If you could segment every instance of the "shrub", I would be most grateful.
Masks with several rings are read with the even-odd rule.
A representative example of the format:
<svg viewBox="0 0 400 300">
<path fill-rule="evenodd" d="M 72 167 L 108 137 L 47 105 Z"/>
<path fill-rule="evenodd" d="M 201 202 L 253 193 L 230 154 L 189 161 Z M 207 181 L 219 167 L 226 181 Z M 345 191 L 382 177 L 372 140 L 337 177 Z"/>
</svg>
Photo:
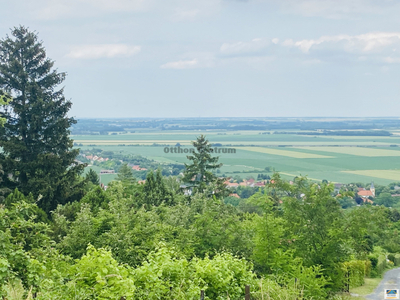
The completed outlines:
<svg viewBox="0 0 400 300">
<path fill-rule="evenodd" d="M 118 300 L 124 296 L 126 300 L 133 299 L 135 288 L 129 268 L 123 265 L 118 264 L 118 262 L 112 258 L 111 252 L 103 249 L 96 249 L 89 244 L 86 254 L 67 270 L 67 274 L 64 274 L 65 278 L 56 281 L 53 277 L 42 281 L 42 290 L 38 295 L 39 300 L 57 299 L 70 300 L 78 299 L 83 300 L 95 299 L 102 300 Z"/>
<path fill-rule="evenodd" d="M 353 260 L 351 261 L 345 262 L 341 264 L 341 266 L 344 276 L 344 288 L 348 291 L 350 287 L 351 288 L 352 288 L 364 285 L 364 280 L 366 268 L 366 262 L 361 260 Z"/>
</svg>

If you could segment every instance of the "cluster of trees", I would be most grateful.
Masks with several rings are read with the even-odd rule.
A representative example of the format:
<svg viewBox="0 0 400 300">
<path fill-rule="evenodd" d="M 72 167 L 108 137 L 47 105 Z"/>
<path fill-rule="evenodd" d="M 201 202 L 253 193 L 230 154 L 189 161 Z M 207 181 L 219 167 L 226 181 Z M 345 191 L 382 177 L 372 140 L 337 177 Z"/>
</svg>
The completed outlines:
<svg viewBox="0 0 400 300">
<path fill-rule="evenodd" d="M 71 103 L 64 98 L 62 89 L 58 89 L 65 76 L 54 69 L 35 33 L 22 26 L 12 30 L 12 36 L 0 41 L 0 83 L 3 125 L 0 137 L 0 162 L 3 168 L 1 187 L 4 197 L 0 199 L 0 297 L 10 300 L 14 298 L 61 299 L 149 299 L 198 299 L 201 290 L 205 290 L 206 300 L 243 299 L 246 285 L 250 285 L 253 299 L 326 299 L 338 292 L 362 284 L 366 275 L 379 275 L 386 266 L 386 254 L 390 252 L 393 263 L 400 252 L 400 213 L 396 210 L 378 206 L 364 206 L 344 211 L 333 193 L 333 186 L 327 183 L 318 184 L 297 177 L 291 185 L 274 173 L 270 184 L 262 191 L 255 191 L 240 209 L 223 201 L 230 193 L 215 172 L 221 165 L 213 154 L 210 143 L 202 135 L 193 144 L 197 151 L 188 157 L 183 179 L 184 187 L 172 176 L 164 177 L 161 170 L 148 172 L 145 184 L 139 184 L 126 164 L 121 166 L 117 180 L 111 183 L 106 191 L 99 186 L 96 172 L 89 172 L 85 178 L 81 176 L 85 165 L 75 161 L 79 151 L 74 149 L 68 130 L 75 120 L 67 116 Z"/>
<path fill-rule="evenodd" d="M 32 289 L 39 299 L 118 299 L 163 299 L 171 296 L 177 299 L 197 299 L 202 288 L 210 299 L 242 299 L 245 285 L 250 285 L 255 294 L 273 299 L 296 299 L 325 299 L 334 293 L 363 283 L 364 275 L 372 274 L 379 275 L 382 263 L 386 261 L 385 253 L 400 253 L 400 242 L 398 234 L 400 215 L 397 210 L 376 206 L 363 206 L 347 211 L 342 209 L 336 198 L 332 197 L 333 185 L 319 185 L 299 177 L 292 186 L 274 175 L 274 184 L 246 200 L 248 205 L 256 208 L 256 212 L 245 212 L 221 201 L 207 192 L 186 196 L 173 188 L 174 184 L 157 172 L 143 184 L 138 184 L 129 173 L 112 183 L 106 191 L 94 185 L 81 200 L 58 206 L 48 217 L 38 207 L 32 195 L 25 196 L 17 190 L 8 195 L 0 209 L 0 232 L 2 237 L 0 284 L 3 293 L 21 283 L 26 294 Z M 348 277 L 350 271 L 362 276 Z"/>
<path fill-rule="evenodd" d="M 150 170 L 154 170 L 160 168 L 164 176 L 176 176 L 183 172 L 185 168 L 184 164 L 172 163 L 165 163 L 161 165 L 155 161 L 147 158 L 140 155 L 128 155 L 111 151 L 105 151 L 101 149 L 97 148 L 92 148 L 91 150 L 87 150 L 81 151 L 81 155 L 77 156 L 79 160 L 85 163 L 90 163 L 90 160 L 85 157 L 88 155 L 96 155 L 103 158 L 107 158 L 110 160 L 99 162 L 101 161 L 94 161 L 93 164 L 102 168 L 102 169 L 113 170 L 116 172 L 119 172 L 121 167 L 125 164 L 133 165 L 137 165 L 147 170 L 137 171 L 135 173 L 135 178 L 145 179 L 149 171 Z"/>
</svg>

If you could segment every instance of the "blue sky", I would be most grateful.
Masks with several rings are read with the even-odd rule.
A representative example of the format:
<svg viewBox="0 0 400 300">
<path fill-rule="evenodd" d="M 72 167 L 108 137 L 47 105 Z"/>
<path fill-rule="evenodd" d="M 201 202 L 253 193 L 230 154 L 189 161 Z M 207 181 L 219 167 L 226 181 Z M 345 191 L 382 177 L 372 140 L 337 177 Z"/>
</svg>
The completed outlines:
<svg viewBox="0 0 400 300">
<path fill-rule="evenodd" d="M 56 61 L 56 68 L 69 74 L 65 84 L 65 95 L 73 101 L 72 115 L 78 117 L 298 117 L 316 116 L 367 117 L 397 116 L 400 109 L 400 0 L 122 0 L 60 0 L 10 1 L 0 0 L 3 15 L 0 19 L 0 36 L 5 37 L 11 27 L 21 24 L 37 31 L 47 50 L 48 56 Z"/>
</svg>

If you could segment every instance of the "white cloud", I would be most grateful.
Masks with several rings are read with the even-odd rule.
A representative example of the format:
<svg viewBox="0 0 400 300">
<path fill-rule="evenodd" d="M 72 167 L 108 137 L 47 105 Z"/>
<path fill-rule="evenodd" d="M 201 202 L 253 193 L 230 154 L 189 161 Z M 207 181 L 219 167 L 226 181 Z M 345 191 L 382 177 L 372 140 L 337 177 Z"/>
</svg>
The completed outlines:
<svg viewBox="0 0 400 300">
<path fill-rule="evenodd" d="M 384 62 L 389 63 L 400 63 L 400 57 L 385 57 L 384 60 Z"/>
<path fill-rule="evenodd" d="M 192 59 L 194 60 L 183 60 L 172 62 L 167 63 L 160 66 L 160 68 L 167 69 L 183 69 L 194 68 L 198 66 L 199 64 L 198 60 L 196 59 Z"/>
<path fill-rule="evenodd" d="M 273 44 L 278 44 L 279 43 L 279 39 L 278 38 L 274 38 L 271 40 Z"/>
<path fill-rule="evenodd" d="M 360 14 L 379 14 L 383 15 L 388 12 L 400 9 L 400 4 L 398 1 L 388 0 L 256 0 L 263 2 L 268 2 L 276 4 L 286 11 L 292 13 L 298 13 L 307 16 L 322 16 L 330 18 L 354 17 L 358 18 Z"/>
<path fill-rule="evenodd" d="M 235 60 L 230 60 L 227 62 L 240 62 L 238 61 L 251 62 L 244 58 L 257 57 L 261 58 L 266 57 L 277 59 L 284 59 L 293 58 L 298 59 L 307 65 L 314 64 L 318 64 L 325 61 L 341 61 L 365 63 L 365 62 L 386 63 L 400 63 L 400 48 L 400 32 L 371 32 L 358 35 L 348 35 L 344 34 L 340 35 L 325 36 L 315 39 L 311 39 L 295 40 L 291 39 L 281 40 L 275 37 L 271 40 L 264 38 L 258 38 L 248 42 L 224 43 L 220 48 L 220 53 L 227 58 L 235 58 Z"/>
<path fill-rule="evenodd" d="M 224 43 L 220 48 L 220 53 L 227 55 L 239 55 L 257 53 L 265 49 L 270 45 L 271 45 L 271 41 L 267 39 L 263 38 L 256 38 L 249 42 L 242 42 L 242 41 L 234 43 Z M 273 43 L 275 43 L 277 39 L 274 39 Z"/>
<path fill-rule="evenodd" d="M 290 47 L 298 47 L 302 52 L 307 53 L 314 49 L 318 49 L 327 48 L 341 50 L 352 53 L 377 53 L 387 51 L 392 51 L 393 47 L 400 46 L 400 32 L 373 32 L 364 34 L 351 36 L 350 35 L 323 36 L 318 39 L 306 39 L 295 42 L 291 40 L 287 40 L 282 43 L 282 45 Z"/>
<path fill-rule="evenodd" d="M 140 52 L 141 48 L 140 46 L 133 46 L 122 44 L 101 44 L 99 45 L 85 45 L 73 47 L 71 51 L 67 55 L 67 57 L 79 59 L 94 59 L 103 58 L 124 57 L 128 57 L 136 54 Z"/>
</svg>

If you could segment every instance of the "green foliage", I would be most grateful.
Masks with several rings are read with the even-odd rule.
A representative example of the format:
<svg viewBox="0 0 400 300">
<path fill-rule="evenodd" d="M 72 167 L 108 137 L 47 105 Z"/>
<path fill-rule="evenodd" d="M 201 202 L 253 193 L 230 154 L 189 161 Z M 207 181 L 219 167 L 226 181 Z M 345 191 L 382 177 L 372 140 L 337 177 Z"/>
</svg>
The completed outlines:
<svg viewBox="0 0 400 300">
<path fill-rule="evenodd" d="M 1 89 L 0 92 L 0 106 L 3 106 L 9 104 L 10 100 L 11 102 L 12 100 L 11 96 L 6 93 L 4 93 Z M 1 117 L 0 120 L 0 127 L 3 127 L 6 121 L 6 118 Z"/>
<path fill-rule="evenodd" d="M 206 294 L 209 299 L 224 300 L 228 297 L 233 299 L 237 299 L 244 296 L 244 289 L 245 285 L 255 285 L 255 275 L 251 271 L 252 266 L 243 259 L 240 259 L 227 253 L 221 253 L 223 254 L 218 254 L 211 260 L 207 255 L 203 260 L 197 259 L 194 260 L 196 274 L 206 286 Z"/>
<path fill-rule="evenodd" d="M 222 164 L 218 164 L 219 157 L 214 157 L 210 154 L 213 152 L 212 146 L 206 138 L 206 137 L 202 135 L 196 138 L 198 139 L 192 143 L 195 148 L 195 152 L 191 153 L 194 155 L 188 155 L 187 158 L 192 163 L 188 164 L 184 164 L 186 168 L 184 172 L 183 182 L 192 184 L 196 187 L 196 191 L 201 193 L 205 191 L 208 184 L 216 180 L 216 176 L 212 172 L 222 166 Z"/>
<path fill-rule="evenodd" d="M 22 280 L 24 286 L 38 286 L 39 275 L 43 270 L 41 265 L 38 261 L 31 257 L 29 253 L 40 247 L 44 247 L 50 243 L 48 238 L 49 228 L 45 223 L 35 223 L 37 206 L 22 200 L 20 202 L 14 203 L 8 209 L 0 205 L 0 296 L 5 295 L 5 286 L 7 281 L 18 279 Z"/>
<path fill-rule="evenodd" d="M 146 177 L 146 181 L 143 188 L 143 193 L 144 199 L 143 203 L 149 208 L 152 206 L 158 206 L 162 203 L 166 203 L 168 205 L 174 205 L 174 197 L 172 192 L 167 188 L 163 178 L 160 171 L 162 170 L 158 169 L 155 175 L 151 170 Z"/>
<path fill-rule="evenodd" d="M 184 258 L 180 258 L 176 257 L 176 253 L 170 249 L 166 248 L 165 245 L 161 245 L 156 252 L 151 252 L 141 266 L 134 270 L 134 277 L 136 288 L 135 299 L 147 299 L 151 300 L 162 299 L 173 299 L 182 300 L 199 298 L 200 290 L 204 287 L 204 283 L 196 276 L 193 264 Z"/>
<path fill-rule="evenodd" d="M 371 262 L 371 276 L 374 277 L 380 277 L 389 266 L 394 265 L 394 263 L 391 263 L 387 262 L 387 255 L 386 251 L 382 248 L 378 246 L 376 246 L 373 253 L 371 253 L 368 257 Z"/>
<path fill-rule="evenodd" d="M 351 260 L 343 263 L 341 265 L 342 273 L 343 271 L 344 286 L 347 290 L 347 291 L 351 288 L 362 286 L 364 283 L 364 278 L 366 274 L 366 270 L 368 267 L 367 265 L 371 263 L 368 261 L 355 260 Z"/>
<path fill-rule="evenodd" d="M 249 284 L 254 286 L 256 282 L 254 274 L 251 271 L 251 265 L 247 263 L 244 259 L 237 258 L 227 253 L 218 254 L 212 259 L 207 256 L 203 259 L 196 258 L 190 261 L 184 258 L 177 257 L 177 253 L 169 249 L 162 245 L 156 252 L 150 253 L 147 259 L 142 266 L 134 270 L 134 277 L 137 290 L 136 291 L 135 299 L 179 299 L 183 300 L 190 299 L 198 299 L 200 294 L 201 289 L 205 290 L 206 299 L 225 300 L 227 296 L 231 299 L 238 299 L 244 296 L 244 289 L 245 285 Z"/>
<path fill-rule="evenodd" d="M 0 160 L 5 172 L 4 181 L 5 186 L 11 189 L 17 188 L 26 195 L 32 192 L 36 200 L 41 194 L 41 199 L 37 204 L 47 213 L 56 208 L 59 203 L 63 204 L 80 198 L 83 193 L 83 182 L 78 181 L 78 176 L 85 166 L 77 163 L 75 159 L 78 153 L 78 149 L 72 150 L 73 143 L 69 136 L 69 127 L 76 122 L 73 118 L 66 117 L 72 103 L 66 100 L 63 94 L 63 89 L 56 89 L 65 80 L 65 73 L 59 73 L 53 69 L 54 62 L 47 58 L 45 50 L 35 32 L 29 31 L 26 27 L 20 26 L 11 31 L 12 37 L 7 37 L 0 41 L 0 89 L 6 90 L 17 96 L 6 105 L 3 115 L 6 119 L 3 132 L 0 136 L 0 145 L 2 149 Z"/>
<path fill-rule="evenodd" d="M 51 299 L 60 299 L 71 300 L 78 299 L 87 300 L 91 299 L 108 300 L 120 300 L 122 296 L 126 299 L 133 299 L 135 287 L 131 274 L 131 269 L 126 266 L 118 264 L 112 257 L 111 252 L 103 249 L 96 249 L 90 244 L 87 249 L 87 253 L 73 265 L 69 267 L 63 279 L 64 283 L 51 280 L 47 281 L 38 295 L 38 299 L 44 300 Z"/>
<path fill-rule="evenodd" d="M 88 173 L 86 175 L 86 179 L 89 183 L 90 182 L 95 185 L 99 185 L 100 183 L 100 179 L 97 173 L 92 169 L 90 169 Z"/>
<path fill-rule="evenodd" d="M 4 201 L 5 207 L 10 208 L 19 203 L 25 202 L 31 204 L 36 203 L 31 192 L 26 198 L 17 188 L 14 191 L 8 195 Z M 42 209 L 35 205 L 35 206 L 30 207 L 36 216 L 35 220 L 43 222 L 48 223 L 49 221 L 46 214 Z"/>
<path fill-rule="evenodd" d="M 127 181 L 114 181 L 106 191 L 97 186 L 92 188 L 80 201 L 58 206 L 53 213 L 50 226 L 38 220 L 37 207 L 32 196 L 25 197 L 16 189 L 4 202 L 8 206 L 0 206 L 0 285 L 3 296 L 15 280 L 21 280 L 27 296 L 30 289 L 38 294 L 39 299 L 132 299 L 198 299 L 201 288 L 205 290 L 207 299 L 243 299 L 245 285 L 251 285 L 254 299 L 283 297 L 283 299 L 326 299 L 330 293 L 362 284 L 364 276 L 370 273 L 375 277 L 394 264 L 385 262 L 388 249 L 397 243 L 396 233 L 399 227 L 395 210 L 383 207 L 365 206 L 343 211 L 333 194 L 331 185 L 318 185 L 298 177 L 292 186 L 274 175 L 273 183 L 246 200 L 249 205 L 258 209 L 253 212 L 244 212 L 213 197 L 198 193 L 189 199 L 182 195 L 171 193 L 159 171 L 148 178 L 149 186 Z M 175 204 L 162 200 L 167 193 L 174 196 Z"/>
<path fill-rule="evenodd" d="M 10 271 L 11 273 L 10 267 L 11 267 L 7 259 L 3 258 L 0 255 L 0 296 L 5 295 L 6 293 L 6 291 L 4 289 L 7 282 L 7 280 L 11 277 Z"/>
<path fill-rule="evenodd" d="M 303 294 L 304 292 L 301 286 L 294 283 L 294 279 L 286 286 L 279 284 L 274 280 L 273 280 L 267 278 L 263 278 L 258 281 L 257 289 L 252 293 L 252 297 L 257 300 L 272 299 L 298 300 L 304 300 Z"/>
<path fill-rule="evenodd" d="M 387 207 L 392 207 L 396 202 L 396 197 L 392 197 L 392 196 L 390 193 L 386 192 L 384 193 L 380 193 L 379 196 L 374 199 L 374 202 L 379 205 L 383 205 Z"/>
<path fill-rule="evenodd" d="M 132 182 L 134 181 L 133 172 L 131 168 L 129 167 L 127 163 L 124 163 L 119 169 L 118 171 L 117 180 L 127 182 Z"/>
<path fill-rule="evenodd" d="M 69 228 L 64 228 L 68 233 L 61 241 L 58 245 L 59 249 L 61 249 L 63 253 L 70 255 L 75 258 L 81 257 L 86 251 L 87 245 L 91 243 L 96 245 L 96 241 L 99 236 L 99 232 L 101 225 L 101 221 L 94 216 L 88 204 L 83 204 L 79 213 L 77 213 L 77 217 L 75 221 L 70 223 L 64 224 Z M 58 215 L 55 220 L 61 223 L 64 219 Z"/>
<path fill-rule="evenodd" d="M 233 196 L 229 196 L 225 198 L 224 201 L 225 204 L 229 204 L 236 207 L 237 206 L 239 205 L 240 200 L 241 199 Z"/>
<path fill-rule="evenodd" d="M 197 256 L 203 257 L 207 254 L 213 255 L 218 252 L 224 249 L 229 249 L 232 253 L 236 253 L 242 255 L 249 256 L 251 252 L 253 228 L 250 228 L 251 221 L 240 216 L 235 208 L 231 206 L 225 205 L 218 200 L 214 199 L 209 200 L 203 197 L 197 196 L 192 200 L 190 214 L 190 218 L 193 218 L 193 222 L 191 225 L 191 231 L 194 237 L 194 251 Z"/>
<path fill-rule="evenodd" d="M 299 179 L 294 185 L 288 188 L 288 192 L 292 195 L 283 199 L 284 212 L 283 216 L 287 223 L 287 231 L 292 241 L 292 247 L 295 251 L 295 255 L 304 258 L 304 262 L 306 266 L 319 265 L 323 267 L 325 274 L 329 274 L 335 268 L 335 264 L 345 260 L 347 255 L 343 242 L 345 238 L 344 232 L 341 228 L 344 220 L 338 201 L 331 196 L 333 189 L 332 185 L 321 184 L 323 185 L 310 184 L 303 179 Z"/>
<path fill-rule="evenodd" d="M 130 270 L 124 266 L 118 264 L 112 257 L 111 252 L 102 249 L 96 250 L 93 246 L 89 246 L 87 250 L 87 254 L 82 257 L 70 270 L 70 277 L 72 274 L 72 281 L 76 281 L 76 288 L 81 289 L 85 289 L 93 295 L 91 296 L 99 300 L 104 299 L 118 299 L 121 297 L 126 297 L 127 299 L 131 299 L 133 295 L 134 289 L 133 281 L 130 277 Z"/>
<path fill-rule="evenodd" d="M 96 213 L 98 212 L 100 208 L 105 209 L 109 208 L 108 207 L 108 203 L 110 202 L 110 198 L 106 193 L 100 186 L 96 186 L 91 190 L 82 198 L 80 202 L 89 204 L 93 212 Z"/>
<path fill-rule="evenodd" d="M 329 277 L 325 276 L 322 267 L 318 265 L 317 266 L 305 267 L 300 263 L 293 266 L 292 277 L 297 278 L 297 284 L 302 291 L 303 289 L 303 295 L 305 299 L 326 299 L 328 293 L 326 287 L 329 282 L 328 279 Z M 287 286 L 289 283 L 287 281 Z"/>
</svg>

